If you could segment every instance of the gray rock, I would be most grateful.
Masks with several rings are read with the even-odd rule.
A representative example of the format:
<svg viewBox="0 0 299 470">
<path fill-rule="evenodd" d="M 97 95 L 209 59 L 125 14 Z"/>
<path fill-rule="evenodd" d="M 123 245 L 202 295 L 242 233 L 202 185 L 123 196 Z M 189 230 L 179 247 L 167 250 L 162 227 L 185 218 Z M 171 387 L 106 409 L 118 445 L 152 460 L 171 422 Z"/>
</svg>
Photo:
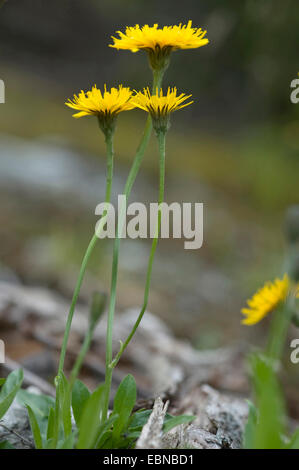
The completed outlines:
<svg viewBox="0 0 299 470">
<path fill-rule="evenodd" d="M 17 402 L 16 398 L 11 406 L 0 422 L 0 441 L 7 441 L 14 447 L 20 449 L 26 449 L 34 447 L 31 430 L 28 418 L 27 410 Z"/>
</svg>

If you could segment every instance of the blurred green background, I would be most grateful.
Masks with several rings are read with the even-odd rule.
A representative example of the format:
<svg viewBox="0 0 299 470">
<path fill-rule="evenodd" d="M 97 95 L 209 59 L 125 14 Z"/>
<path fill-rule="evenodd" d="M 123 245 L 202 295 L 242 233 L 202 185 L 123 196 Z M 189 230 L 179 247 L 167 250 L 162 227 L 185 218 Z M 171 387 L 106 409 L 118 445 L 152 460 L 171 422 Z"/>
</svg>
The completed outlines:
<svg viewBox="0 0 299 470">
<path fill-rule="evenodd" d="M 290 102 L 290 83 L 297 76 L 298 64 L 299 17 L 297 1 L 245 0 L 178 1 L 112 0 L 8 0 L 0 11 L 0 77 L 6 84 L 6 103 L 0 106 L 1 278 L 46 285 L 71 296 L 81 259 L 95 224 L 94 207 L 103 199 L 105 188 L 105 163 L 104 142 L 94 118 L 74 120 L 63 102 L 81 89 L 87 90 L 95 83 L 99 86 L 123 83 L 137 89 L 149 84 L 151 75 L 145 54 L 108 49 L 111 34 L 130 25 L 156 22 L 169 25 L 192 20 L 194 25 L 207 29 L 210 44 L 197 50 L 174 52 L 164 85 L 177 86 L 180 91 L 193 94 L 194 104 L 174 116 L 167 149 L 166 201 L 205 202 L 204 246 L 198 251 L 184 250 L 182 240 L 162 240 L 159 246 L 154 271 L 149 309 L 166 320 L 178 335 L 190 338 L 199 348 L 220 346 L 242 341 L 251 334 L 258 341 L 263 338 L 266 322 L 251 329 L 240 325 L 240 309 L 249 295 L 265 280 L 281 274 L 284 252 L 282 224 L 285 209 L 291 204 L 298 203 L 299 145 L 299 107 Z M 149 242 L 128 240 L 122 244 L 118 306 L 119 311 L 141 304 L 149 246 Z M 116 137 L 116 155 L 114 194 L 121 193 L 146 117 L 140 110 L 120 115 Z M 157 196 L 157 156 L 156 143 L 153 137 L 130 200 L 155 201 Z M 110 275 L 111 242 L 100 243 L 82 290 L 82 301 L 87 300 L 91 291 L 98 286 L 109 287 Z"/>
</svg>

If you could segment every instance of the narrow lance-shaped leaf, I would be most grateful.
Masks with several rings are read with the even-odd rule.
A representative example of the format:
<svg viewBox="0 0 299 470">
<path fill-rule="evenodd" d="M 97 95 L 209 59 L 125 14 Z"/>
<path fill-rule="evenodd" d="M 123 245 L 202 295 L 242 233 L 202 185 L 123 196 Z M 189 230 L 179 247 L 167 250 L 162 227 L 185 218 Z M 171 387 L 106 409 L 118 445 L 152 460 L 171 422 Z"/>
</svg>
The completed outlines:
<svg viewBox="0 0 299 470">
<path fill-rule="evenodd" d="M 195 416 L 189 415 L 183 415 L 175 416 L 167 415 L 167 416 L 164 421 L 163 430 L 164 434 L 168 432 L 175 427 L 180 425 L 182 424 L 186 424 L 192 422 L 195 418 Z"/>
<path fill-rule="evenodd" d="M 29 405 L 26 406 L 28 412 L 29 420 L 35 444 L 36 449 L 42 449 L 43 447 L 43 443 L 41 434 L 39 426 L 35 415 Z"/>
<path fill-rule="evenodd" d="M 81 415 L 84 408 L 86 402 L 90 396 L 90 393 L 88 389 L 83 382 L 78 379 L 77 379 L 74 384 L 72 392 L 72 407 L 74 415 L 74 416 L 77 426 L 79 426 Z"/>
<path fill-rule="evenodd" d="M 77 448 L 82 449 L 89 449 L 94 448 L 95 443 L 100 425 L 100 416 L 103 404 L 102 396 L 103 398 L 104 385 L 101 385 L 94 391 L 86 401 L 80 420 L 79 427 L 79 436 L 77 446 Z"/>
<path fill-rule="evenodd" d="M 61 373 L 61 380 L 59 381 L 58 390 L 59 396 L 60 394 L 59 400 L 61 408 L 61 413 L 64 431 L 65 437 L 66 439 L 70 435 L 72 431 L 71 414 L 71 392 L 68 381 L 63 373 Z"/>
<path fill-rule="evenodd" d="M 47 435 L 47 440 L 52 439 L 54 435 L 54 428 L 55 412 L 53 407 L 51 407 L 50 410 L 48 418 Z"/>
<path fill-rule="evenodd" d="M 136 383 L 133 376 L 129 374 L 122 381 L 118 388 L 114 399 L 114 403 L 113 414 L 118 414 L 118 418 L 114 425 L 113 434 L 113 438 L 116 442 L 127 425 L 136 401 L 137 393 L 136 387 Z"/>
</svg>

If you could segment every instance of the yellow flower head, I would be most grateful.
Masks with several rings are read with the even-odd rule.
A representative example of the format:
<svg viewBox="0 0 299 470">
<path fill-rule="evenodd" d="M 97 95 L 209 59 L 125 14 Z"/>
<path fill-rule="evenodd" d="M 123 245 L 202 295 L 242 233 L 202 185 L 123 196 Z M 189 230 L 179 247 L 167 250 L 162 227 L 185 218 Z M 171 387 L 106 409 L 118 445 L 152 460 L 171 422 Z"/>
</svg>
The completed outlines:
<svg viewBox="0 0 299 470">
<path fill-rule="evenodd" d="M 148 112 L 152 115 L 157 116 L 162 116 L 170 113 L 192 104 L 193 100 L 185 104 L 184 102 L 193 95 L 186 95 L 183 93 L 177 96 L 177 89 L 168 87 L 167 94 L 163 95 L 163 91 L 164 90 L 160 89 L 160 93 L 156 88 L 156 95 L 151 95 L 149 88 L 144 88 L 143 92 L 138 92 L 132 97 L 132 101 L 135 106 Z"/>
<path fill-rule="evenodd" d="M 135 106 L 149 113 L 153 120 L 153 124 L 156 130 L 167 130 L 169 126 L 169 119 L 170 113 L 192 104 L 194 101 L 184 102 L 193 95 L 186 95 L 183 93 L 177 95 L 177 88 L 169 88 L 166 94 L 164 96 L 161 88 L 160 92 L 156 88 L 156 94 L 152 95 L 150 92 L 149 88 L 144 88 L 143 92 L 138 92 L 132 97 L 132 101 Z"/>
<path fill-rule="evenodd" d="M 193 28 L 191 19 L 187 25 L 164 26 L 163 28 L 158 28 L 158 24 L 155 24 L 151 27 L 145 24 L 141 29 L 138 24 L 133 27 L 127 27 L 125 33 L 117 31 L 119 38 L 112 37 L 115 43 L 109 46 L 118 49 L 132 50 L 130 51 L 135 52 L 142 49 L 146 50 L 159 48 L 161 50 L 166 48 L 172 50 L 197 48 L 205 45 L 210 41 L 204 37 L 207 33 L 200 28 Z"/>
<path fill-rule="evenodd" d="M 94 85 L 91 91 L 87 91 L 86 93 L 82 90 L 78 95 L 74 95 L 73 102 L 70 98 L 65 104 L 69 107 L 78 111 L 79 111 L 72 116 L 78 118 L 89 115 L 101 116 L 114 116 L 121 112 L 133 109 L 134 107 L 131 100 L 132 92 L 129 87 L 124 87 L 121 85 L 117 88 L 112 87 L 108 92 L 105 84 L 103 93 Z"/>
<path fill-rule="evenodd" d="M 277 279 L 273 282 L 268 282 L 260 289 L 254 294 L 252 298 L 247 301 L 248 307 L 241 310 L 242 314 L 246 316 L 246 318 L 242 320 L 242 323 L 248 325 L 252 325 L 257 323 L 265 317 L 269 313 L 273 311 L 279 304 L 287 299 L 290 289 L 290 282 L 289 278 L 286 273 L 282 279 Z"/>
<path fill-rule="evenodd" d="M 135 52 L 142 50 L 148 51 L 151 65 L 155 69 L 167 68 L 169 61 L 168 59 L 171 52 L 180 49 L 187 49 L 198 48 L 207 44 L 209 40 L 205 38 L 206 32 L 199 28 L 193 28 L 191 19 L 187 25 L 164 26 L 163 28 L 159 28 L 157 23 L 152 26 L 146 25 L 140 28 L 138 24 L 133 27 L 127 27 L 125 33 L 117 31 L 119 38 L 112 37 L 114 43 L 109 46 L 117 49 L 128 50 Z"/>
</svg>

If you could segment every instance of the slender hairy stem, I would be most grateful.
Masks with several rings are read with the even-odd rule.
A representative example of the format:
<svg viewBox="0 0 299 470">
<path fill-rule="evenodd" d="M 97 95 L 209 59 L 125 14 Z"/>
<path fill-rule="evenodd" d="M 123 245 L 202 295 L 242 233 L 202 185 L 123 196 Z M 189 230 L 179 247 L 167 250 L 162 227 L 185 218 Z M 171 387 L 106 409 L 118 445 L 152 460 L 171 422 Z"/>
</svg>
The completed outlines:
<svg viewBox="0 0 299 470">
<path fill-rule="evenodd" d="M 125 213 L 124 207 L 122 207 L 120 211 L 120 217 L 118 221 L 118 225 L 114 242 L 113 252 L 112 273 L 111 280 L 110 299 L 108 313 L 108 319 L 106 339 L 106 360 L 105 383 L 105 391 L 103 415 L 105 418 L 108 412 L 112 374 L 111 364 L 113 355 L 112 346 L 112 340 L 113 326 L 116 298 L 116 293 L 118 270 L 118 263 L 120 243 L 120 235 L 122 230 Z M 150 137 L 152 129 L 152 123 L 151 118 L 149 115 L 141 142 L 137 150 L 136 155 L 127 180 L 124 191 L 124 195 L 128 198 L 137 175 L 143 158 L 144 152 Z M 163 77 L 164 71 L 154 71 L 152 90 L 155 91 L 160 89 Z"/>
<path fill-rule="evenodd" d="M 121 346 L 120 350 L 114 359 L 110 364 L 110 368 L 113 369 L 117 364 L 122 354 L 128 345 L 135 333 L 139 325 L 146 310 L 148 302 L 151 279 L 152 270 L 155 253 L 158 242 L 158 240 L 161 222 L 161 211 L 159 207 L 158 216 L 158 221 L 156 231 L 152 244 L 148 263 L 145 287 L 144 294 L 144 299 L 142 308 L 136 321 L 130 333 L 125 341 Z M 165 133 L 160 132 L 157 137 L 158 137 L 159 151 L 160 156 L 159 159 L 160 162 L 159 167 L 160 176 L 159 187 L 159 204 L 163 203 L 164 197 L 165 175 Z"/>
<path fill-rule="evenodd" d="M 58 376 L 63 370 L 68 340 L 70 332 L 73 317 L 79 294 L 89 259 L 97 242 L 99 233 L 100 233 L 105 223 L 105 213 L 104 213 L 96 233 L 93 236 L 88 246 L 81 265 L 79 274 L 73 296 L 67 320 L 61 351 L 58 372 Z M 111 197 L 111 192 L 113 173 L 113 162 L 114 158 L 113 139 L 113 134 L 108 132 L 105 137 L 107 153 L 107 170 L 106 191 L 105 202 L 109 204 Z"/>
</svg>

